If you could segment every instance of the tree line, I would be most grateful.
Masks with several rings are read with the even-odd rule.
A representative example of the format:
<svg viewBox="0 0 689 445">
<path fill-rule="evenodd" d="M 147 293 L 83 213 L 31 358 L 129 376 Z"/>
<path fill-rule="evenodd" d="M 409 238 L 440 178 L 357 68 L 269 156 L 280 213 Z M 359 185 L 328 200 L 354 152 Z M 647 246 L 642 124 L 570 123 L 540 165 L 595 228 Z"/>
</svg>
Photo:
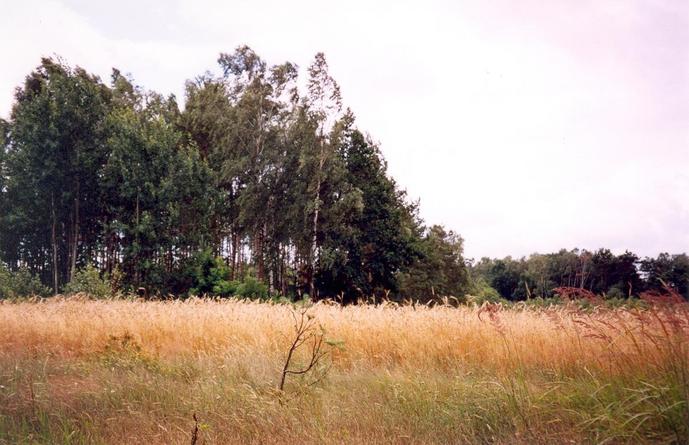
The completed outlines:
<svg viewBox="0 0 689 445">
<path fill-rule="evenodd" d="M 616 255 L 608 249 L 601 249 L 593 251 L 575 249 L 571 250 L 563 249 L 556 253 L 546 254 L 534 254 L 525 258 L 515 259 L 508 257 L 501 259 L 484 258 L 469 265 L 470 274 L 472 278 L 474 292 L 487 298 L 502 298 L 513 301 L 521 301 L 533 298 L 550 298 L 558 296 L 558 290 L 564 288 L 581 289 L 600 296 L 617 299 L 635 297 L 647 291 L 665 293 L 668 287 L 680 294 L 683 298 L 689 300 L 689 256 L 682 254 L 671 255 L 667 253 L 661 253 L 655 258 L 647 257 L 643 259 L 629 251 Z"/>
<path fill-rule="evenodd" d="M 461 238 L 440 226 L 426 227 L 418 215 L 418 204 L 410 201 L 388 173 L 378 145 L 356 127 L 354 113 L 343 107 L 339 86 L 330 74 L 324 54 L 317 54 L 300 84 L 298 67 L 290 62 L 271 66 L 250 48 L 243 46 L 217 59 L 222 75 L 206 73 L 186 82 L 185 108 L 181 110 L 174 96 L 165 97 L 137 86 L 131 78 L 114 69 L 109 83 L 79 67 L 73 68 L 60 59 L 45 58 L 17 90 L 9 121 L 0 121 L 0 259 L 7 273 L 29 273 L 54 293 L 61 292 L 89 266 L 122 290 L 146 289 L 150 293 L 182 295 L 192 293 L 230 294 L 241 290 L 250 294 L 341 298 L 344 302 L 372 296 L 461 294 L 467 284 Z"/>
<path fill-rule="evenodd" d="M 629 252 L 615 256 L 609 251 L 568 251 L 516 260 L 509 258 L 472 262 L 463 257 L 463 238 L 440 225 L 427 225 L 419 216 L 418 207 L 388 174 L 379 146 L 356 126 L 354 113 L 346 107 L 323 54 L 317 54 L 300 82 L 298 66 L 289 62 L 271 66 L 247 45 L 218 57 L 219 75 L 206 73 L 186 82 L 184 109 L 172 95 L 167 97 L 136 85 L 131 77 L 114 68 L 109 83 L 79 67 L 73 68 L 59 58 L 45 58 L 17 89 L 9 121 L 0 120 L 0 296 L 22 293 L 49 294 L 81 289 L 80 283 L 98 281 L 115 291 L 181 296 L 192 294 L 333 298 L 348 302 L 374 297 L 428 301 L 445 296 L 496 296 L 514 300 L 552 296 L 555 287 L 570 286 L 615 296 L 628 296 L 669 283 L 688 297 L 689 265 L 686 254 L 642 259 Z"/>
</svg>

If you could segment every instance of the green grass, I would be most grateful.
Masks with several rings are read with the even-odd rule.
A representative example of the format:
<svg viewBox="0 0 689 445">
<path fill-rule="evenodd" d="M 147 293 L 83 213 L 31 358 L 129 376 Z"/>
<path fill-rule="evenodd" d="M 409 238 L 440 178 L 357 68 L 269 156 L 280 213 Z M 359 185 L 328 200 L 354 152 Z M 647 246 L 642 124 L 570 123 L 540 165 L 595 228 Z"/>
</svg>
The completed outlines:
<svg viewBox="0 0 689 445">
<path fill-rule="evenodd" d="M 569 441 L 592 443 L 687 443 L 687 426 L 683 421 L 687 408 L 681 389 L 671 376 L 652 382 L 629 377 L 603 380 L 590 374 L 558 381 L 543 375 L 517 375 L 506 378 L 475 372 L 439 373 L 410 375 L 396 371 L 333 373 L 318 386 L 307 388 L 293 381 L 285 395 L 277 394 L 273 384 L 210 360 L 164 361 L 141 357 L 139 352 L 119 353 L 59 363 L 49 358 L 19 362 L 3 361 L 0 370 L 0 443 L 52 444 L 119 443 L 129 440 L 156 443 L 188 443 L 193 425 L 192 416 L 195 412 L 201 421 L 201 436 L 208 443 L 321 443 L 325 442 L 388 443 L 562 443 Z"/>
</svg>

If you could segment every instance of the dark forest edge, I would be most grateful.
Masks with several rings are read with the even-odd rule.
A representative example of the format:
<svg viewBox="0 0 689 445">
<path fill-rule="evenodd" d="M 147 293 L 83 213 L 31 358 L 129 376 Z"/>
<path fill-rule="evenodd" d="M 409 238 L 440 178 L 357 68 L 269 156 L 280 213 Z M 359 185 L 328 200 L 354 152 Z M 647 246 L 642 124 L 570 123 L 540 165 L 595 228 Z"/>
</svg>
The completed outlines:
<svg viewBox="0 0 689 445">
<path fill-rule="evenodd" d="M 181 111 L 174 96 L 166 97 L 135 85 L 131 78 L 114 69 L 109 84 L 80 68 L 73 68 L 58 59 L 45 58 L 16 91 L 10 121 L 0 120 L 0 298 L 84 292 L 99 296 L 143 292 L 152 296 L 210 295 L 268 299 L 330 298 L 345 302 L 376 299 L 431 301 L 454 295 L 459 301 L 557 301 L 559 288 L 581 289 L 610 300 L 623 300 L 669 289 L 689 300 L 689 258 L 683 254 L 641 258 L 629 251 L 617 256 L 605 248 L 593 252 L 578 249 L 522 258 L 468 260 L 463 257 L 463 238 L 440 225 L 427 226 L 419 217 L 418 208 L 390 176 L 378 145 L 356 127 L 353 112 L 343 107 L 339 87 L 329 73 L 325 57 L 319 53 L 308 68 L 304 92 L 298 88 L 298 67 L 290 62 L 270 66 L 246 45 L 218 58 L 222 75 L 203 74 L 187 82 L 185 106 Z"/>
</svg>

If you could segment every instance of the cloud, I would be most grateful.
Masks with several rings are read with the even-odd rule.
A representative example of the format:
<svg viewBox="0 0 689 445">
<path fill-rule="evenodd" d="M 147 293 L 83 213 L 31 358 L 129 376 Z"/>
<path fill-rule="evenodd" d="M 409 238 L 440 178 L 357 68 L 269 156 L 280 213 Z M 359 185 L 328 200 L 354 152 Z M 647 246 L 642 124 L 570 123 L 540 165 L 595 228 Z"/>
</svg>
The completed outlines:
<svg viewBox="0 0 689 445">
<path fill-rule="evenodd" d="M 100 76 L 107 83 L 113 67 L 119 68 L 124 72 L 131 72 L 137 82 L 148 88 L 157 90 L 165 94 L 182 95 L 185 80 L 206 70 L 218 55 L 214 46 L 150 40 L 131 40 L 127 38 L 113 38 L 105 35 L 85 17 L 59 2 L 29 0 L 10 4 L 7 13 L 0 17 L 0 40 L 13 43 L 2 47 L 1 53 L 5 63 L 0 75 L 0 115 L 7 117 L 13 100 L 13 89 L 21 84 L 25 76 L 40 63 L 40 58 L 57 55 L 65 59 L 69 64 L 78 65 Z"/>
</svg>

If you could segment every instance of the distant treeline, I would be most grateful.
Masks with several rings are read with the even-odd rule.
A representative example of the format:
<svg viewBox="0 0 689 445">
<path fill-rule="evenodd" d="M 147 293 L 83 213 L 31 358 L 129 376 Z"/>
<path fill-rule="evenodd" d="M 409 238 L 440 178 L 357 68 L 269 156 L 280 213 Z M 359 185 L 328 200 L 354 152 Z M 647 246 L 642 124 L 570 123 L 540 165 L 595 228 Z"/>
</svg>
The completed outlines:
<svg viewBox="0 0 689 445">
<path fill-rule="evenodd" d="M 484 258 L 470 266 L 470 274 L 472 278 L 472 290 L 487 299 L 492 295 L 519 302 L 531 298 L 548 298 L 556 296 L 556 288 L 568 287 L 584 289 L 597 295 L 609 298 L 625 298 L 637 296 L 643 292 L 652 291 L 666 293 L 668 287 L 679 293 L 684 299 L 689 299 L 689 258 L 686 254 L 670 255 L 663 252 L 655 258 L 647 257 L 643 259 L 628 251 L 617 256 L 607 249 L 600 249 L 594 252 L 575 249 L 569 251 L 564 249 L 556 253 L 546 254 L 533 254 L 527 258 L 515 259 L 508 257 L 501 259 Z"/>
<path fill-rule="evenodd" d="M 270 66 L 247 46 L 218 58 L 222 75 L 204 74 L 186 83 L 185 106 L 181 111 L 176 100 L 136 86 L 131 78 L 114 69 L 109 84 L 80 68 L 72 68 L 61 60 L 44 59 L 17 90 L 9 122 L 0 120 L 0 297 L 30 293 L 45 294 L 86 289 L 97 293 L 142 291 L 150 295 L 184 295 L 195 294 L 337 298 L 347 301 L 376 297 L 428 300 L 442 296 L 495 295 L 511 299 L 550 295 L 554 286 L 569 285 L 617 295 L 632 295 L 666 281 L 687 295 L 687 256 L 640 260 L 632 254 L 573 252 L 533 256 L 526 260 L 482 260 L 473 266 L 463 258 L 463 239 L 439 225 L 426 226 L 418 214 L 418 203 L 411 202 L 390 176 L 378 146 L 356 127 L 353 112 L 343 107 L 339 87 L 329 73 L 324 54 L 317 54 L 303 82 L 298 82 L 298 68 L 290 62 Z"/>
</svg>

